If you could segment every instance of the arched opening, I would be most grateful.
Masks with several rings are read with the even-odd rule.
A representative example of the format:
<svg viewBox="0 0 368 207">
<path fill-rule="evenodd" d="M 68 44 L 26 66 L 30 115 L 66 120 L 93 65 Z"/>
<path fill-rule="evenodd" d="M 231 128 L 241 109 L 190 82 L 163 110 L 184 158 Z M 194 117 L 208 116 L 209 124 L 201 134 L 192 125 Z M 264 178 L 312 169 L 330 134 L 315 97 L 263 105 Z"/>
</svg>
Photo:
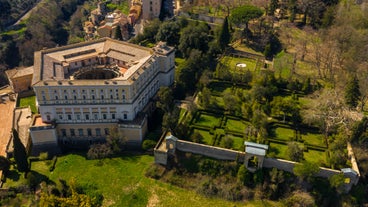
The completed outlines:
<svg viewBox="0 0 368 207">
<path fill-rule="evenodd" d="M 258 169 L 259 161 L 258 162 L 258 158 L 257 156 L 253 156 L 248 159 L 248 163 L 247 164 L 248 168 Z"/>
</svg>

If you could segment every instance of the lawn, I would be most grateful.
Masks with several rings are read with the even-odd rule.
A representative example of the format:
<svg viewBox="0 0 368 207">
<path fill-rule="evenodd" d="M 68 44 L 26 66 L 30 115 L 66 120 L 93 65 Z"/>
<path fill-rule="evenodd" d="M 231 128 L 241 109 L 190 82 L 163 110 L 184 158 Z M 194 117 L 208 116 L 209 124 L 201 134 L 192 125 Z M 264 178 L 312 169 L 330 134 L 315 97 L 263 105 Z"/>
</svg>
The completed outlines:
<svg viewBox="0 0 368 207">
<path fill-rule="evenodd" d="M 198 134 L 202 135 L 203 139 L 203 142 L 208 145 L 212 145 L 213 141 L 213 135 L 212 135 L 207 131 L 198 129 L 194 129 L 193 134 L 196 133 L 200 133 Z"/>
<path fill-rule="evenodd" d="M 154 157 L 147 155 L 127 155 L 120 157 L 103 160 L 103 166 L 98 165 L 99 160 L 86 160 L 84 156 L 74 154 L 70 154 L 59 157 L 54 171 L 49 173 L 44 161 L 34 162 L 32 166 L 32 170 L 37 171 L 40 175 L 48 177 L 51 182 L 57 182 L 58 178 L 68 181 L 75 177 L 77 184 L 93 186 L 97 187 L 97 191 L 101 192 L 104 198 L 102 206 L 188 206 L 188 202 L 192 206 L 251 206 L 281 206 L 281 204 L 267 201 L 231 202 L 219 199 L 204 197 L 191 190 L 184 189 L 156 180 L 145 177 L 145 170 L 153 163 Z"/>
<path fill-rule="evenodd" d="M 294 137 L 295 132 L 294 132 L 295 130 L 288 128 L 280 127 L 276 127 L 275 130 L 275 138 L 281 140 L 287 141 L 291 141 Z"/>
<path fill-rule="evenodd" d="M 256 66 L 257 60 L 252 59 L 248 58 L 242 58 L 244 57 L 238 58 L 239 57 L 234 57 L 230 59 L 229 65 L 230 71 L 239 73 L 243 73 L 248 70 L 253 71 L 257 70 L 256 69 Z M 245 63 L 246 65 L 247 66 L 243 68 L 235 66 L 239 63 Z"/>
<path fill-rule="evenodd" d="M 307 161 L 316 163 L 322 166 L 327 164 L 326 157 L 326 153 L 324 152 L 309 149 L 308 152 L 304 152 L 304 159 Z"/>
<path fill-rule="evenodd" d="M 222 118 L 211 115 L 201 113 L 199 117 L 196 121 L 195 123 L 199 125 L 210 127 L 219 125 L 219 122 L 222 120 L 220 119 Z"/>
<path fill-rule="evenodd" d="M 232 87 L 232 84 L 227 82 L 222 82 L 214 81 L 209 84 L 209 88 L 213 94 L 214 93 L 221 95 L 219 94 L 221 94 L 227 89 Z"/>
<path fill-rule="evenodd" d="M 287 149 L 288 149 L 287 145 L 275 143 L 274 142 L 270 142 L 269 147 L 268 154 L 273 153 L 274 153 L 277 158 L 286 159 L 288 160 Z"/>
<path fill-rule="evenodd" d="M 36 96 L 29 96 L 31 97 L 20 98 L 19 103 L 19 107 L 25 107 L 30 106 L 33 114 L 36 114 L 37 113 L 36 102 Z"/>
<path fill-rule="evenodd" d="M 304 143 L 308 143 L 308 144 L 317 146 L 326 147 L 326 144 L 323 143 L 323 139 L 324 139 L 322 134 L 310 132 L 305 132 L 307 133 L 302 133 L 302 139 L 306 142 Z"/>
<path fill-rule="evenodd" d="M 231 131 L 234 131 L 242 133 L 244 132 L 246 125 L 247 124 L 245 124 L 240 120 L 231 119 L 227 119 L 226 123 L 226 127 Z"/>
<path fill-rule="evenodd" d="M 226 135 L 231 138 L 232 138 L 234 142 L 233 143 L 233 149 L 241 151 L 244 151 L 244 147 L 243 149 L 244 143 L 244 139 L 241 137 L 234 136 L 232 135 Z"/>
</svg>

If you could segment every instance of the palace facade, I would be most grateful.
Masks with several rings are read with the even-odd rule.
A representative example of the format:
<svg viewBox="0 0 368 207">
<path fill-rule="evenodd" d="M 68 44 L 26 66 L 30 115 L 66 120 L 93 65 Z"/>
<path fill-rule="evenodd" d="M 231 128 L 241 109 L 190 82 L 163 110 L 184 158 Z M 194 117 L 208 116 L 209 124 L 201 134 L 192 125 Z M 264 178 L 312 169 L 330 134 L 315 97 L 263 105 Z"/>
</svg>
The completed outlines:
<svg viewBox="0 0 368 207">
<path fill-rule="evenodd" d="M 54 145 L 60 143 L 67 145 L 80 145 L 84 143 L 91 144 L 105 139 L 112 127 L 117 127 L 125 136 L 129 144 L 140 145 L 147 130 L 147 117 L 146 112 L 150 110 L 152 98 L 161 86 L 168 86 L 173 83 L 175 67 L 174 61 L 175 55 L 174 49 L 161 42 L 153 48 L 148 48 L 107 38 L 106 38 L 35 52 L 32 85 L 36 95 L 36 99 L 40 117 L 36 118 L 34 126 L 30 128 L 33 146 L 48 144 Z"/>
</svg>

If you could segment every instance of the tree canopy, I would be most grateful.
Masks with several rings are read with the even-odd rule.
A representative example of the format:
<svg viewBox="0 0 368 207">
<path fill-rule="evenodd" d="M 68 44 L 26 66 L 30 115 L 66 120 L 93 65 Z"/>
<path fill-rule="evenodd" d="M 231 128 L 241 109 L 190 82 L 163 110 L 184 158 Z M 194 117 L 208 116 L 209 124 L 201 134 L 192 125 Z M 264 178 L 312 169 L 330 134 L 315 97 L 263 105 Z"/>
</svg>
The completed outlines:
<svg viewBox="0 0 368 207">
<path fill-rule="evenodd" d="M 263 11 L 259 8 L 255 6 L 251 5 L 243 5 L 245 6 L 238 7 L 232 10 L 230 17 L 231 21 L 235 24 L 239 25 L 240 24 L 245 24 L 246 28 L 248 28 L 248 25 L 249 21 L 260 17 L 263 15 Z"/>
</svg>

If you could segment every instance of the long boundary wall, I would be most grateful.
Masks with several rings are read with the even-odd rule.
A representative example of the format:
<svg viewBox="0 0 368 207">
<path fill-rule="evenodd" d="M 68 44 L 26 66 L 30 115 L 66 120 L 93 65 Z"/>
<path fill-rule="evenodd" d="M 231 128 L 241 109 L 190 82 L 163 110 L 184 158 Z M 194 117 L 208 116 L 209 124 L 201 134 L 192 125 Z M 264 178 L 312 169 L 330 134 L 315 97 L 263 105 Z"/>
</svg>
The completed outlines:
<svg viewBox="0 0 368 207">
<path fill-rule="evenodd" d="M 181 140 L 171 135 L 165 134 L 169 136 L 163 135 L 160 139 L 156 146 L 154 150 L 155 162 L 161 164 L 166 165 L 170 154 L 174 155 L 176 150 L 198 154 L 217 159 L 224 160 L 228 160 L 232 161 L 236 160 L 241 162 L 242 160 L 246 165 L 246 157 L 247 153 L 223 148 L 206 145 L 187 141 Z M 344 173 L 345 177 L 349 178 L 350 182 L 345 184 L 344 188 L 346 192 L 349 192 L 352 186 L 352 185 L 356 185 L 360 177 L 359 172 L 354 172 L 354 169 L 344 169 L 340 171 L 332 169 L 320 167 L 318 172 L 315 176 L 319 177 L 328 178 L 334 175 Z M 293 173 L 294 166 L 300 163 L 281 159 L 272 158 L 268 158 L 263 156 L 264 160 L 260 167 L 272 168 L 276 168 L 285 171 Z M 353 157 L 353 153 L 351 156 Z"/>
<path fill-rule="evenodd" d="M 213 158 L 219 159 L 222 160 L 229 160 L 233 161 L 243 155 L 244 157 L 245 153 L 243 152 L 238 151 L 217 147 L 195 143 L 182 140 L 177 140 L 176 145 L 176 149 L 181 151 L 194 153 L 195 154 L 199 154 Z"/>
</svg>

